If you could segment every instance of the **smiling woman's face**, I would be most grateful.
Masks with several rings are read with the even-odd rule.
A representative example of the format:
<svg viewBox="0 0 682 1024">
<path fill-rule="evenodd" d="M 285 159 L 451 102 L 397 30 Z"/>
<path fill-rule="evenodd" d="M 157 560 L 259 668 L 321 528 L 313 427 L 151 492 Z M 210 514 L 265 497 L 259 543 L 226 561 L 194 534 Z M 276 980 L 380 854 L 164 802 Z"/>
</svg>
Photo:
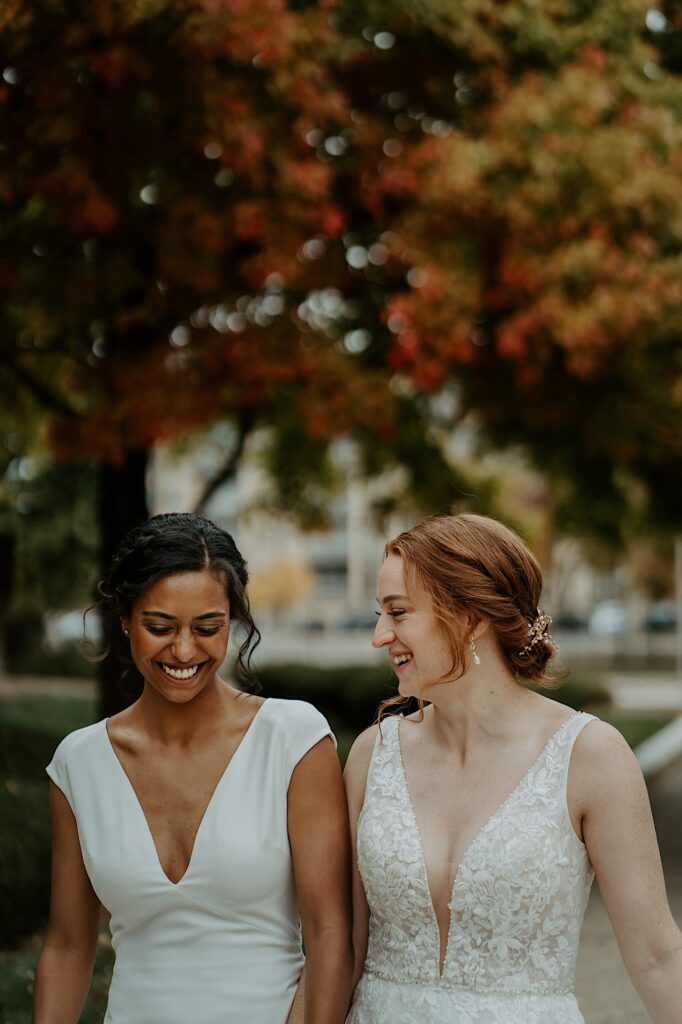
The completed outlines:
<svg viewBox="0 0 682 1024">
<path fill-rule="evenodd" d="M 148 686 L 176 704 L 190 700 L 215 681 L 216 675 L 226 655 L 229 637 L 229 605 L 224 581 L 207 569 L 197 572 L 186 572 L 165 577 L 152 584 L 133 603 L 130 616 L 122 621 L 122 627 L 128 631 L 132 658 Z"/>
<path fill-rule="evenodd" d="M 451 672 L 453 659 L 452 653 L 441 624 L 435 613 L 432 599 L 426 591 L 414 583 L 408 587 L 405 577 L 403 558 L 392 552 L 385 559 L 379 572 L 377 597 L 380 608 L 379 616 L 373 639 L 373 646 L 387 649 L 391 664 L 399 679 L 399 693 L 404 696 L 420 696 L 426 686 Z"/>
</svg>

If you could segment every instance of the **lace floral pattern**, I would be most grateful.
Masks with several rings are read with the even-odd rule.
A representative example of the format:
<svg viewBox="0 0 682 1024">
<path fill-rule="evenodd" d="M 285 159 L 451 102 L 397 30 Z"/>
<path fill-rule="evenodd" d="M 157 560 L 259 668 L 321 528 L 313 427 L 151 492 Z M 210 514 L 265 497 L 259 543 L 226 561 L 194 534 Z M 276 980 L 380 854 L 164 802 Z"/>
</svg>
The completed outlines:
<svg viewBox="0 0 682 1024">
<path fill-rule="evenodd" d="M 585 1024 L 573 995 L 556 995 L 548 996 L 530 995 L 490 996 L 462 991 L 457 992 L 440 989 L 437 985 L 413 987 L 387 982 L 369 974 L 364 974 L 358 986 L 347 1024 Z"/>
<path fill-rule="evenodd" d="M 474 838 L 463 856 L 453 888 L 450 927 L 442 978 L 439 973 L 440 940 L 426 875 L 420 838 L 402 767 L 398 718 L 385 721 L 372 758 L 363 809 L 358 825 L 358 862 L 371 912 L 366 968 L 348 1021 L 354 1024 L 372 1024 L 431 1021 L 476 1024 L 547 1021 L 569 1024 L 583 1020 L 571 994 L 579 934 L 594 874 L 584 847 L 573 831 L 566 804 L 566 781 L 572 745 L 591 716 L 578 713 L 563 724 L 514 790 Z"/>
</svg>

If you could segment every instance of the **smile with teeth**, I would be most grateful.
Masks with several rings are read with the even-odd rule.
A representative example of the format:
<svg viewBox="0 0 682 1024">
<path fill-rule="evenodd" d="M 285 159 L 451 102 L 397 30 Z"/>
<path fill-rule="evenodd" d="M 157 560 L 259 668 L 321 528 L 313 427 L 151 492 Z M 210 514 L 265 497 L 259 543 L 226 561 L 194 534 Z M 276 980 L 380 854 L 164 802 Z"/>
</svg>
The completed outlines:
<svg viewBox="0 0 682 1024">
<path fill-rule="evenodd" d="M 175 668 L 167 664 L 159 663 L 164 672 L 173 679 L 186 681 L 194 677 L 202 666 L 203 665 L 198 664 L 183 669 Z"/>
<path fill-rule="evenodd" d="M 395 666 L 399 666 L 404 664 L 411 660 L 412 655 L 408 654 L 401 654 L 399 655 L 393 656 L 393 661 Z"/>
</svg>

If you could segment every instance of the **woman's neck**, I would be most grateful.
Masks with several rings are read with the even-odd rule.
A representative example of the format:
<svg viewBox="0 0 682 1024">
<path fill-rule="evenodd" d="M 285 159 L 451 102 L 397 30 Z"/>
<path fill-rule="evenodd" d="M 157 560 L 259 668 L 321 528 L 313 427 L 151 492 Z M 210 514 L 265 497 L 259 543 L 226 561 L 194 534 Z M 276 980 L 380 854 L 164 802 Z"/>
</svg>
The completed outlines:
<svg viewBox="0 0 682 1024">
<path fill-rule="evenodd" d="M 434 740 L 443 747 L 457 750 L 463 758 L 472 749 L 479 744 L 511 737 L 527 728 L 527 716 L 533 706 L 537 707 L 542 699 L 519 683 L 503 664 L 489 659 L 487 665 L 474 666 L 459 679 L 430 688 L 429 699 L 433 707 L 427 721 Z"/>
<path fill-rule="evenodd" d="M 185 703 L 174 703 L 166 699 L 146 682 L 142 695 L 132 709 L 136 721 L 151 738 L 164 745 L 188 745 L 219 720 L 224 720 L 232 711 L 239 692 L 216 676 L 213 681 L 202 689 L 192 700 Z"/>
</svg>

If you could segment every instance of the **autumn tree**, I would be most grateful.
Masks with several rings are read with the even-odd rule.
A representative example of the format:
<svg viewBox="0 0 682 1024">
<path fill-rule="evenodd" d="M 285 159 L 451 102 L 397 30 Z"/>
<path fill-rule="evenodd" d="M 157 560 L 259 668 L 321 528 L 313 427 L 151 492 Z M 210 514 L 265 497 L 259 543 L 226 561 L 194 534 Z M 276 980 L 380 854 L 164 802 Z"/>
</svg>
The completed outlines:
<svg viewBox="0 0 682 1024">
<path fill-rule="evenodd" d="M 339 393 L 361 389 L 332 348 L 320 358 L 300 348 L 278 321 L 285 308 L 281 287 L 286 275 L 295 289 L 305 265 L 296 254 L 311 236 L 341 232 L 344 214 L 329 198 L 328 172 L 304 137 L 316 125 L 333 134 L 346 109 L 324 67 L 331 34 L 324 8 L 298 12 L 281 3 L 149 2 L 53 3 L 40 8 L 18 0 L 2 7 L 0 33 L 6 64 L 2 91 L 4 168 L 0 179 L 3 225 L 0 277 L 8 298 L 2 310 L 2 381 L 9 412 L 20 418 L 27 400 L 46 413 L 50 445 L 62 457 L 94 457 L 99 463 L 99 514 L 104 562 L 124 530 L 146 516 L 144 478 L 151 444 L 223 416 L 234 422 L 235 460 L 251 427 L 274 412 L 284 390 L 334 376 Z M 356 392 L 353 399 L 364 410 L 366 404 Z"/>
<path fill-rule="evenodd" d="M 564 528 L 622 540 L 633 527 L 678 528 L 681 517 L 682 419 L 680 148 L 682 101 L 674 16 L 639 0 L 492 5 L 482 0 L 453 5 L 440 3 L 346 4 L 346 30 L 368 39 L 364 64 L 375 88 L 366 91 L 361 123 L 376 125 L 376 111 L 384 110 L 384 165 L 367 175 L 373 222 L 391 223 L 391 250 L 408 265 L 408 289 L 390 295 L 380 312 L 392 335 L 383 356 L 402 386 L 419 397 L 451 392 L 451 416 L 441 401 L 445 429 L 474 416 L 481 441 L 497 448 L 520 444 L 553 482 L 556 514 Z M 387 48 L 378 89 L 372 45 Z M 420 134 L 433 145 L 415 150 L 408 142 Z M 410 190 L 418 197 L 401 210 L 401 200 Z M 363 105 L 363 89 L 354 89 L 353 102 Z M 351 89 L 362 61 L 354 60 Z"/>
<path fill-rule="evenodd" d="M 349 220 L 335 162 L 349 146 L 353 115 L 336 71 L 339 43 L 329 5 L 199 0 L 109 0 L 96 4 L 56 0 L 39 11 L 24 0 L 11 0 L 0 13 L 0 41 L 6 61 L 0 93 L 3 121 L 0 197 L 3 225 L 0 277 L 6 298 L 0 313 L 4 415 L 15 424 L 35 415 L 43 419 L 50 447 L 62 458 L 94 459 L 98 467 L 98 516 L 104 565 L 124 531 L 146 516 L 145 472 L 152 445 L 222 419 L 231 425 L 233 445 L 201 501 L 234 472 L 249 434 L 263 424 L 271 428 L 270 466 L 279 483 L 279 497 L 309 517 L 317 512 L 305 486 L 325 470 L 329 438 L 354 429 L 390 442 L 398 405 L 383 365 L 357 360 L 361 305 L 353 300 L 343 235 Z M 111 713 L 117 702 L 112 679 L 106 677 L 104 710 Z M 446 466 L 436 446 L 432 447 L 435 464 Z"/>
<path fill-rule="evenodd" d="M 9 416 L 20 420 L 27 403 L 46 417 L 50 443 L 61 456 L 97 459 L 104 559 L 124 529 L 145 515 L 144 473 L 151 445 L 218 420 L 231 423 L 233 444 L 204 499 L 234 471 L 251 430 L 270 427 L 269 461 L 282 502 L 313 515 L 306 485 L 324 473 L 330 437 L 354 437 L 367 474 L 402 465 L 406 495 L 441 508 L 471 486 L 451 457 L 451 438 L 458 428 L 493 446 L 522 445 L 555 483 L 557 507 L 567 525 L 613 535 L 628 511 L 669 524 L 680 512 L 670 481 L 679 470 L 679 152 L 680 90 L 664 12 L 657 26 L 641 0 L 490 5 L 489 0 L 288 4 L 283 0 L 102 0 L 55 0 L 38 13 L 26 0 L 10 0 L 0 14 L 0 40 L 6 60 L 2 93 L 4 167 L 0 173 L 3 232 L 0 279 L 9 297 L 2 310 L 2 380 Z"/>
</svg>

